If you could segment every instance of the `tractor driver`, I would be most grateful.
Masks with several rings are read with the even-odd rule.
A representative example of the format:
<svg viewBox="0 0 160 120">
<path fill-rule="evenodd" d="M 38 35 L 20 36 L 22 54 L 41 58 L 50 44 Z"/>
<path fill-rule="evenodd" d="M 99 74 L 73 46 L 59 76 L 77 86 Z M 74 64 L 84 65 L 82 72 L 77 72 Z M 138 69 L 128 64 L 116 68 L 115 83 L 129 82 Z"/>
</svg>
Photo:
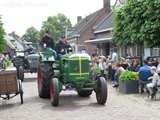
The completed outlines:
<svg viewBox="0 0 160 120">
<path fill-rule="evenodd" d="M 62 35 L 61 38 L 62 39 L 58 41 L 56 45 L 56 51 L 58 55 L 58 59 L 57 57 L 58 61 L 62 55 L 66 54 L 65 50 L 67 50 L 71 52 L 72 51 L 72 47 L 71 46 L 66 40 L 66 39 L 65 35 Z"/>
<path fill-rule="evenodd" d="M 51 38 L 51 33 L 48 29 L 46 32 L 46 36 L 43 37 L 40 43 L 44 49 L 44 51 L 48 52 L 52 52 L 55 59 L 56 61 L 57 57 L 57 54 L 55 50 L 54 49 L 54 41 L 52 37 Z"/>
<path fill-rule="evenodd" d="M 29 45 L 29 48 L 23 52 L 26 53 L 27 52 L 29 54 L 34 54 L 35 52 L 35 51 L 32 45 Z"/>
<path fill-rule="evenodd" d="M 30 54 L 34 54 L 35 52 L 35 51 L 32 45 L 29 45 L 27 50 L 24 51 L 25 55 L 24 63 L 25 67 L 25 69 L 29 69 L 29 65 L 28 56 Z"/>
</svg>

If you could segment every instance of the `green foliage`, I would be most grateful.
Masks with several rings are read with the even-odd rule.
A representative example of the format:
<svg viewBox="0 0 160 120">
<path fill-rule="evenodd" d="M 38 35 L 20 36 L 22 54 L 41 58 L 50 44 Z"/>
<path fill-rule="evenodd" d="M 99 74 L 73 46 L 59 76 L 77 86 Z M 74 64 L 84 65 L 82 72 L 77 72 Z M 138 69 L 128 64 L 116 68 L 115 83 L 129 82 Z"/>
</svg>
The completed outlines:
<svg viewBox="0 0 160 120">
<path fill-rule="evenodd" d="M 123 72 L 122 73 L 119 78 L 120 81 L 133 80 L 138 80 L 138 76 L 133 72 L 127 70 Z"/>
<path fill-rule="evenodd" d="M 160 1 L 158 0 L 128 0 L 126 5 L 125 5 L 122 7 L 115 10 L 114 15 L 114 26 L 112 32 L 112 42 L 116 44 L 118 46 L 138 45 L 145 43 L 147 43 L 148 47 L 158 47 L 160 43 L 159 35 L 160 31 L 160 26 L 159 22 L 160 18 Z"/>
<path fill-rule="evenodd" d="M 92 68 L 94 73 L 100 73 L 100 68 L 97 66 L 95 66 Z"/>
<path fill-rule="evenodd" d="M 1 20 L 1 15 L 0 17 L 0 53 L 2 53 L 5 49 L 7 43 L 5 39 L 4 38 L 5 32 L 3 28 L 3 24 Z"/>
<path fill-rule="evenodd" d="M 72 25 L 69 19 L 63 14 L 59 13 L 58 15 L 54 16 L 49 16 L 45 22 L 44 20 L 42 27 L 40 31 L 40 34 L 41 38 L 45 35 L 45 31 L 48 30 L 50 30 L 52 34 L 52 35 L 57 42 L 59 40 L 61 35 L 66 33 L 66 28 L 68 27 L 72 27 Z"/>
<path fill-rule="evenodd" d="M 21 37 L 24 38 L 26 41 L 36 43 L 38 39 L 39 38 L 40 38 L 39 32 L 36 28 L 32 27 L 28 28 L 26 31 L 26 33 Z"/>
<path fill-rule="evenodd" d="M 7 62 L 7 66 L 9 66 L 13 63 L 12 62 L 11 60 L 7 60 L 9 61 L 5 61 Z"/>
</svg>

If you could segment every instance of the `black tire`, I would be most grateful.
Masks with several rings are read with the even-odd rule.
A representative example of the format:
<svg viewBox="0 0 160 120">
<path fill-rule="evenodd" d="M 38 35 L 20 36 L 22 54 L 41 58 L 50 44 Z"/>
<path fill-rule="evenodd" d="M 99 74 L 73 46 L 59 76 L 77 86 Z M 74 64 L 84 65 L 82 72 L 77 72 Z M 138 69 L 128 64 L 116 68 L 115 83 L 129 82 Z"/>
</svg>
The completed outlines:
<svg viewBox="0 0 160 120">
<path fill-rule="evenodd" d="M 24 70 L 22 66 L 19 66 L 18 71 L 18 77 L 19 75 L 18 80 L 19 78 L 22 82 L 24 79 Z"/>
<path fill-rule="evenodd" d="M 89 97 L 92 93 L 92 91 L 90 90 L 86 90 L 82 91 L 78 91 L 78 95 L 81 97 Z"/>
<path fill-rule="evenodd" d="M 23 104 L 23 92 L 21 80 L 19 80 L 19 92 L 20 96 L 21 104 Z"/>
<path fill-rule="evenodd" d="M 39 97 L 42 98 L 49 98 L 50 96 L 50 85 L 51 79 L 53 75 L 53 71 L 54 69 L 52 67 L 52 62 L 41 62 L 40 64 L 39 62 L 38 69 L 38 75 L 37 73 L 38 77 L 38 87 Z"/>
<path fill-rule="evenodd" d="M 96 98 L 98 103 L 102 105 L 104 105 L 106 103 L 108 94 L 107 83 L 104 77 L 99 77 L 98 80 L 98 87 L 99 91 L 97 92 L 96 93 Z"/>
<path fill-rule="evenodd" d="M 54 106 L 58 106 L 59 102 L 59 92 L 60 94 L 59 87 L 59 83 L 57 78 L 52 78 L 50 85 L 50 95 L 51 105 Z"/>
</svg>

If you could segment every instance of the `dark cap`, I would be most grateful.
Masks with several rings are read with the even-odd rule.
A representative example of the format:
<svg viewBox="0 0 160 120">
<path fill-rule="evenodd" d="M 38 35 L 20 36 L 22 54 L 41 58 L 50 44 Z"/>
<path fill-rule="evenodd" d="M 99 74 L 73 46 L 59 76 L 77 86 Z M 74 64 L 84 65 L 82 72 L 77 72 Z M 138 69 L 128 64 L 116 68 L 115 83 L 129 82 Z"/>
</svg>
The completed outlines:
<svg viewBox="0 0 160 120">
<path fill-rule="evenodd" d="M 66 38 L 66 36 L 64 34 L 60 37 L 62 38 Z"/>
<path fill-rule="evenodd" d="M 50 34 L 52 33 L 48 30 L 47 29 L 46 33 Z"/>
<path fill-rule="evenodd" d="M 110 48 L 110 51 L 114 51 L 114 48 Z"/>
</svg>

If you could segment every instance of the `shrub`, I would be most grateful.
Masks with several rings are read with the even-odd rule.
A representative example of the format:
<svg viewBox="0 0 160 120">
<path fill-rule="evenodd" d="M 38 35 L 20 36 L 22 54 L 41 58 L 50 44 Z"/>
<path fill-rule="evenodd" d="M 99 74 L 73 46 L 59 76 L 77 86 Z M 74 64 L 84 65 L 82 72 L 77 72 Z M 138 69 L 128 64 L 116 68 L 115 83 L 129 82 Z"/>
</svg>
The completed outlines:
<svg viewBox="0 0 160 120">
<path fill-rule="evenodd" d="M 138 76 L 133 72 L 127 70 L 123 72 L 122 73 L 119 78 L 120 81 L 133 80 L 138 80 Z"/>
</svg>

